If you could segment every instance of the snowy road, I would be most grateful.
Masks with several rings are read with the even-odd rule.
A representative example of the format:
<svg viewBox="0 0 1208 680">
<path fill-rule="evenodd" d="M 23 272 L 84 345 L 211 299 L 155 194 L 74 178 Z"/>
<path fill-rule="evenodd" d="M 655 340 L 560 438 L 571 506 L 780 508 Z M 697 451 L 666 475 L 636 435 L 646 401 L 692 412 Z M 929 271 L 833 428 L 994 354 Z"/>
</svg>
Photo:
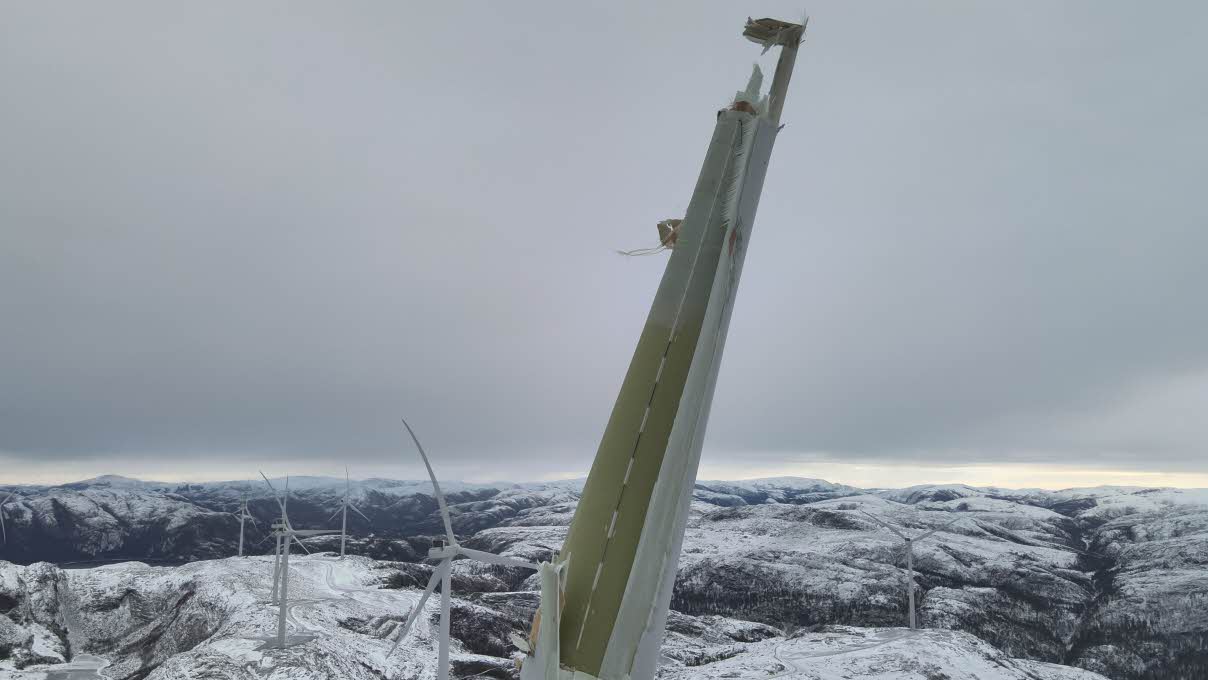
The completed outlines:
<svg viewBox="0 0 1208 680">
<path fill-rule="evenodd" d="M 293 560 L 290 565 L 291 590 L 297 592 L 292 586 L 305 584 L 310 592 L 288 603 L 286 613 L 287 624 L 293 633 L 321 635 L 330 630 L 332 612 L 319 610 L 344 600 L 357 609 L 384 610 L 383 614 L 396 617 L 406 617 L 419 601 L 420 594 L 412 591 L 384 590 L 376 585 L 365 585 L 357 575 L 365 573 L 351 562 L 329 557 L 316 556 Z M 416 622 L 410 634 L 426 637 L 430 632 L 429 617 L 421 616 Z M 385 650 L 393 645 L 394 633 L 392 629 L 381 642 Z M 429 600 L 428 608 L 438 607 L 438 600 Z"/>
<path fill-rule="evenodd" d="M 798 661 L 828 657 L 865 651 L 918 636 L 919 631 L 907 629 L 884 629 L 867 638 L 870 642 L 863 644 L 848 644 L 839 649 L 825 650 L 821 651 L 792 649 L 791 643 L 782 643 L 776 646 L 773 652 L 774 658 L 786 669 L 769 677 L 773 678 L 790 676 L 804 671 L 804 665 L 798 665 Z"/>
</svg>

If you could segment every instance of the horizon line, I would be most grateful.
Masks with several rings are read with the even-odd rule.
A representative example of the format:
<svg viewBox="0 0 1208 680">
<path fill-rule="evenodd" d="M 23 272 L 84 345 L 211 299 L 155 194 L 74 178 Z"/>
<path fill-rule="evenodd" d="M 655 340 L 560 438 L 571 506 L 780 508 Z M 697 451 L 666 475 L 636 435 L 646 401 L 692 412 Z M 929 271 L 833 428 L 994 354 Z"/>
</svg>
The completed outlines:
<svg viewBox="0 0 1208 680">
<path fill-rule="evenodd" d="M 1109 483 L 1067 486 L 1044 486 L 1034 485 L 1008 486 L 997 484 L 977 484 L 953 481 L 932 481 L 899 486 L 861 485 L 833 481 L 824 477 L 792 474 L 764 474 L 741 477 L 715 477 L 697 479 L 695 484 L 754 482 L 781 480 L 797 480 L 814 481 L 864 491 L 891 491 L 933 487 L 963 487 L 979 490 L 1031 491 L 1057 492 L 1090 489 L 1116 488 L 1124 490 L 1164 489 L 1187 490 L 1208 490 L 1208 486 L 1187 486 L 1167 484 L 1127 484 Z M 57 481 L 34 481 L 0 484 L 4 488 L 36 487 L 55 488 L 94 482 L 102 482 L 108 477 L 142 484 L 167 486 L 197 484 L 220 484 L 235 485 L 241 483 L 257 484 L 257 479 L 233 477 L 205 479 L 160 479 L 116 473 L 108 473 L 89 477 Z M 478 481 L 470 479 L 455 479 L 441 480 L 442 484 L 456 484 L 479 487 L 503 486 L 549 485 L 586 480 L 586 474 L 574 476 L 560 476 L 552 478 L 521 480 L 494 479 Z M 410 479 L 373 475 L 351 480 L 358 482 L 378 481 L 430 485 L 430 481 L 425 478 Z M 325 475 L 301 474 L 287 476 L 293 479 L 316 479 L 343 482 L 345 478 Z M 1178 476 L 1180 473 L 1128 472 L 1140 476 Z M 286 475 L 268 477 L 274 480 L 284 479 Z M 859 467 L 889 467 L 860 464 Z M 1198 477 L 1194 472 L 1188 475 Z"/>
</svg>

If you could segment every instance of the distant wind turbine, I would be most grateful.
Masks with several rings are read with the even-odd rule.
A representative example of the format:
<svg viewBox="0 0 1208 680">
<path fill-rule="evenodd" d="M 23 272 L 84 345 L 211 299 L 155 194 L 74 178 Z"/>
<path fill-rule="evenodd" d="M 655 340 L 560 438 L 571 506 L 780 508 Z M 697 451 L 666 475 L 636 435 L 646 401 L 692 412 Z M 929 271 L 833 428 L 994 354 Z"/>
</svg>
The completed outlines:
<svg viewBox="0 0 1208 680">
<path fill-rule="evenodd" d="M 437 680 L 448 680 L 450 676 L 449 657 L 450 637 L 451 583 L 451 563 L 454 558 L 461 556 L 492 564 L 538 570 L 537 564 L 460 546 L 454 534 L 446 501 L 424 449 L 409 424 L 402 420 L 422 459 L 429 475 L 439 507 L 448 543 L 444 546 L 429 549 L 429 558 L 440 560 L 419 601 L 412 610 L 398 637 L 387 656 L 391 655 L 406 636 L 410 628 L 424 609 L 425 604 L 439 583 L 441 587 L 441 609 L 437 676 Z"/>
<path fill-rule="evenodd" d="M 272 525 L 277 542 L 277 552 L 274 559 L 275 564 L 273 590 L 273 603 L 279 604 L 278 628 L 276 637 L 266 639 L 266 643 L 261 649 L 283 648 L 303 643 L 311 640 L 315 637 L 311 635 L 287 636 L 288 578 L 288 567 L 291 542 L 297 542 L 309 555 L 309 551 L 301 542 L 298 537 L 328 534 L 332 534 L 335 530 L 294 530 L 289 522 L 287 512 L 289 480 L 286 476 L 284 501 L 276 496 L 276 490 L 261 472 L 265 482 L 273 491 L 281 510 L 281 519 Z"/>
<path fill-rule="evenodd" d="M 310 554 L 309 549 L 295 536 L 291 537 L 289 533 L 275 531 L 271 534 L 276 540 L 276 546 L 274 556 L 274 580 L 271 598 L 271 604 L 278 604 L 279 584 L 281 573 L 281 556 L 283 552 L 283 540 L 287 545 L 291 539 L 299 545 L 306 553 Z M 289 483 L 289 477 L 285 477 L 285 487 L 284 500 L 278 495 L 277 491 L 261 470 L 260 474 L 272 492 L 281 510 L 281 522 L 286 527 L 292 529 L 289 523 L 287 512 Z"/>
<path fill-rule="evenodd" d="M 368 521 L 370 521 L 368 517 L 354 505 L 350 502 L 350 482 L 348 468 L 346 465 L 346 484 L 345 493 L 341 502 L 340 507 L 328 520 L 329 522 L 342 512 L 342 520 L 340 546 L 340 559 L 343 559 L 345 555 L 345 550 L 347 519 L 347 512 L 350 508 L 359 514 Z"/>
<path fill-rule="evenodd" d="M 889 530 L 903 540 L 906 546 L 908 573 L 908 594 L 909 602 L 908 621 L 910 629 L 917 629 L 915 607 L 915 592 L 916 588 L 913 563 L 913 545 L 952 525 L 962 517 L 956 517 L 944 525 L 913 538 L 907 536 L 899 530 L 868 512 L 861 510 L 861 512 L 878 524 Z"/>
<path fill-rule="evenodd" d="M 4 519 L 3 506 L 8 503 L 17 494 L 14 492 L 10 492 L 8 496 L 2 501 L 0 501 L 0 534 L 3 538 L 3 542 L 6 546 L 7 540 L 6 529 L 4 523 Z"/>
<path fill-rule="evenodd" d="M 240 521 L 240 531 L 238 553 L 239 558 L 244 556 L 244 530 L 245 520 L 250 520 L 258 530 L 258 526 L 254 518 L 250 513 L 248 509 L 248 503 L 246 491 L 242 496 L 239 511 L 238 513 L 229 513 L 234 516 L 238 517 Z"/>
</svg>

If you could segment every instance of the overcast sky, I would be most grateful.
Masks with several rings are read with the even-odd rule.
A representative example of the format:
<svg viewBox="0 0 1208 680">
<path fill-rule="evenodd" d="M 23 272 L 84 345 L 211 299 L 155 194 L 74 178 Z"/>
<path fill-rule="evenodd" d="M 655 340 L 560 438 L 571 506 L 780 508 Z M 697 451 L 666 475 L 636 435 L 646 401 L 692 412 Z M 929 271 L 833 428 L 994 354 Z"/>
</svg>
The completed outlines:
<svg viewBox="0 0 1208 680">
<path fill-rule="evenodd" d="M 6 481 L 65 480 L 106 472 L 179 480 L 295 472 L 418 475 L 398 417 L 407 415 L 449 478 L 520 479 L 583 475 L 591 461 L 666 259 L 620 257 L 614 251 L 655 244 L 657 220 L 683 215 L 718 110 L 743 85 L 760 50 L 739 36 L 746 13 L 798 19 L 800 3 L 668 3 L 5 3 L 0 14 L 0 466 Z M 714 402 L 702 475 L 798 474 L 858 482 L 899 469 L 984 483 L 1058 485 L 1110 476 L 1117 483 L 1208 479 L 1208 90 L 1207 7 L 1200 3 L 809 3 L 811 18 L 760 207 Z"/>
</svg>

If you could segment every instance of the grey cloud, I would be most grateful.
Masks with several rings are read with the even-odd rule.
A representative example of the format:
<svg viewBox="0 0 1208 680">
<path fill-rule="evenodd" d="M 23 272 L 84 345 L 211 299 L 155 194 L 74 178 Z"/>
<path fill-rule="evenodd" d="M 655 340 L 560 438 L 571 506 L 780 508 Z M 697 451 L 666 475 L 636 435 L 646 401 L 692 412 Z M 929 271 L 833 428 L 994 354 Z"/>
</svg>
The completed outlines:
<svg viewBox="0 0 1208 680">
<path fill-rule="evenodd" d="M 449 459 L 497 473 L 587 468 L 660 274 L 659 259 L 621 259 L 612 250 L 652 243 L 655 221 L 684 211 L 716 108 L 743 82 L 758 51 L 737 36 L 744 16 L 723 5 L 595 6 L 216 4 L 187 8 L 131 3 L 104 7 L 8 6 L 0 26 L 0 316 L 0 449 L 13 459 L 178 458 L 185 467 L 206 450 L 236 462 L 339 454 L 383 461 L 405 446 L 397 420 L 405 412 Z M 715 402 L 707 451 L 823 451 L 842 459 L 1030 459 L 1036 451 L 1063 451 L 1063 463 L 1112 460 L 1202 472 L 1207 433 L 1135 414 L 1196 402 L 1203 390 L 1153 388 L 1164 380 L 1208 380 L 1206 217 L 1201 186 L 1207 152 L 1203 7 L 1187 3 L 1162 10 L 1080 3 L 1010 9 L 993 3 L 860 7 L 828 2 L 816 7 L 764 195 Z M 801 10 L 788 3 L 764 3 L 752 14 L 793 17 Z"/>
</svg>

